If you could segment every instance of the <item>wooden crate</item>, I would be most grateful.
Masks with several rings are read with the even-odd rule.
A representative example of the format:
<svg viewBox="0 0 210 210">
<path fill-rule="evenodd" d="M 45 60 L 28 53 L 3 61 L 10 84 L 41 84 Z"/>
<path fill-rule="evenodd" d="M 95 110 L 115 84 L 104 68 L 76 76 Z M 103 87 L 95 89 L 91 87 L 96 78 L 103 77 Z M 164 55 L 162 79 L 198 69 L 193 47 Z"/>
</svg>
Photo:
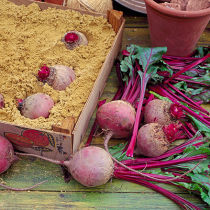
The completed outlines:
<svg viewBox="0 0 210 210">
<path fill-rule="evenodd" d="M 117 11 L 113 10 L 108 12 L 108 15 L 100 14 L 96 13 L 92 13 L 88 11 L 82 11 L 74 9 L 82 14 L 86 14 L 94 16 L 102 16 L 108 20 L 112 25 L 117 34 L 105 60 L 97 78 L 95 82 L 92 90 L 81 113 L 76 123 L 73 118 L 67 118 L 62 122 L 60 126 L 56 125 L 52 125 L 53 130 L 51 131 L 47 130 L 35 129 L 29 127 L 21 126 L 11 123 L 0 121 L 0 135 L 4 136 L 9 139 L 14 143 L 15 149 L 25 152 L 36 154 L 40 154 L 46 157 L 59 160 L 64 160 L 68 158 L 70 154 L 76 152 L 83 138 L 90 120 L 105 86 L 108 77 L 112 68 L 114 61 L 119 53 L 121 48 L 124 27 L 125 21 L 122 16 L 122 12 Z M 66 10 L 71 8 L 64 6 L 37 1 L 27 0 L 9 0 L 17 5 L 25 5 L 27 6 L 34 2 L 38 4 L 43 11 L 49 7 Z"/>
</svg>

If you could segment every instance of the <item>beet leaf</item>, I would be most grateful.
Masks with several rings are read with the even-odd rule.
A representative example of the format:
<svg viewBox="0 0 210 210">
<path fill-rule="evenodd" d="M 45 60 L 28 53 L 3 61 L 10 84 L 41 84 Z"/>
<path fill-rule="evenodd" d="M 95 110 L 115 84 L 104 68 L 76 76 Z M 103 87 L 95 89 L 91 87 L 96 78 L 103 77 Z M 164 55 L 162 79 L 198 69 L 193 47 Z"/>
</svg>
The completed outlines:
<svg viewBox="0 0 210 210">
<path fill-rule="evenodd" d="M 210 170 L 208 166 L 209 166 L 210 162 L 210 158 L 208 157 L 207 159 L 202 161 L 191 173 L 187 174 L 191 179 L 193 183 L 184 183 L 184 187 L 192 191 L 198 191 L 200 195 L 204 202 L 208 203 L 210 206 L 210 183 L 209 176 Z M 178 155 L 175 159 L 179 158 L 190 157 L 201 154 L 205 154 L 210 155 L 209 142 L 206 143 L 199 147 L 190 146 L 185 149 L 182 155 Z M 198 161 L 194 161 L 182 164 L 181 164 L 174 166 L 177 168 L 190 170 L 191 168 L 195 167 L 196 164 L 198 164 Z M 178 185 L 183 185 L 183 183 L 178 183 Z"/>
<path fill-rule="evenodd" d="M 112 155 L 113 157 L 119 161 L 131 159 L 134 159 L 130 157 L 127 157 L 126 154 L 126 150 L 125 150 L 127 146 L 127 144 L 130 142 L 126 142 L 125 144 L 120 143 L 114 146 L 110 147 L 109 146 L 109 151 Z"/>
<path fill-rule="evenodd" d="M 210 90 L 205 88 L 206 89 L 203 89 L 201 93 L 193 95 L 190 97 L 193 101 L 198 102 L 202 102 L 202 104 L 205 104 L 209 102 L 210 100 Z"/>
<path fill-rule="evenodd" d="M 202 103 L 208 103 L 210 99 L 210 89 L 209 91 L 210 80 L 209 71 L 207 70 L 205 75 L 200 77 L 192 77 L 189 79 L 184 81 L 178 82 L 175 84 L 173 86 L 183 91 L 184 94 L 196 102 L 198 101 L 202 101 Z M 192 81 L 197 82 L 192 85 L 190 85 L 188 84 Z"/>
<path fill-rule="evenodd" d="M 195 127 L 196 125 L 197 129 L 207 137 L 210 138 L 210 128 L 208 127 L 203 123 L 196 118 L 191 115 L 187 115 L 187 117 L 191 120 Z"/>
<path fill-rule="evenodd" d="M 207 203 L 209 206 L 210 204 L 210 186 L 209 177 L 205 175 L 201 174 L 197 174 L 189 173 L 188 175 L 191 179 L 194 182 L 190 184 L 185 183 L 185 187 L 189 189 L 190 190 L 199 191 L 200 193 L 200 195 L 203 201 Z"/>
<path fill-rule="evenodd" d="M 169 82 L 173 79 L 187 71 L 203 62 L 208 59 L 210 58 L 210 54 L 207 55 L 192 63 L 176 73 L 172 75 L 173 76 L 164 81 L 164 83 L 168 83 Z"/>
<path fill-rule="evenodd" d="M 203 154 L 210 155 L 209 143 L 204 143 L 204 144 L 198 147 L 193 146 L 189 146 L 184 150 L 182 154 L 176 155 L 176 157 L 173 156 L 171 159 L 174 160 L 176 160 L 188 157 L 195 157 L 195 156 Z M 210 173 L 208 166 L 210 163 L 210 161 L 208 157 L 207 159 L 203 160 L 193 171 L 193 173 L 198 174 L 196 173 L 201 173 L 205 174 L 206 171 L 209 171 Z M 198 162 L 200 161 L 192 161 L 190 162 L 176 165 L 176 167 L 184 169 L 188 169 L 189 170 L 195 167 Z M 167 158 L 168 161 L 171 158 Z"/>
</svg>

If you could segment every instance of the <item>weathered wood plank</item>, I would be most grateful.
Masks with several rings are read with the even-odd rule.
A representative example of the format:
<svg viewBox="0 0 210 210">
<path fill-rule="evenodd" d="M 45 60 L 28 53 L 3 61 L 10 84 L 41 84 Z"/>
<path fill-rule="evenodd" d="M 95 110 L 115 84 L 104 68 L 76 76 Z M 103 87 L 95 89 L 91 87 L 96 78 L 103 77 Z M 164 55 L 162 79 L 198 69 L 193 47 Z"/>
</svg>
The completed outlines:
<svg viewBox="0 0 210 210">
<path fill-rule="evenodd" d="M 125 47 L 130 44 L 134 44 L 143 47 L 150 47 L 151 45 L 150 39 L 149 30 L 148 28 L 125 28 L 124 30 L 123 39 L 122 50 L 127 48 Z"/>
<path fill-rule="evenodd" d="M 125 15 L 124 17 L 126 21 L 125 24 L 125 28 L 148 28 L 149 26 L 148 20 L 146 15 L 136 14 L 136 16 L 129 16 Z M 210 28 L 210 21 L 207 26 L 206 27 L 206 28 Z"/>
<path fill-rule="evenodd" d="M 177 210 L 181 209 L 179 206 L 167 198 L 159 194 L 155 193 L 118 193 L 84 192 L 67 192 L 63 191 L 57 192 L 35 192 L 30 191 L 26 192 L 1 192 L 1 201 L 0 206 L 1 210 L 10 209 L 10 210 L 17 209 L 19 210 L 24 209 L 24 210 L 31 209 L 37 210 L 46 209 L 71 209 L 69 208 L 78 209 L 114 209 L 118 210 L 123 209 L 132 209 L 153 210 L 160 209 L 164 210 L 168 209 L 173 210 Z M 183 197 L 195 203 L 199 203 L 199 199 L 186 193 Z"/>
<path fill-rule="evenodd" d="M 134 17 L 126 16 L 124 17 L 126 21 L 125 24 L 125 28 L 148 28 L 149 25 L 148 22 L 147 16 L 136 16 Z"/>
<path fill-rule="evenodd" d="M 1 183 L 11 187 L 22 188 L 26 188 L 34 185 L 42 181 L 48 180 L 49 181 L 42 184 L 31 190 L 32 191 L 47 191 L 51 192 L 55 191 L 78 192 L 103 192 L 109 193 L 107 192 L 124 193 L 154 193 L 154 191 L 143 186 L 125 181 L 113 178 L 112 181 L 102 186 L 93 188 L 88 188 L 83 186 L 76 181 L 72 179 L 70 182 L 66 183 L 64 182 L 62 170 L 60 166 L 52 163 L 32 157 L 22 157 L 17 163 L 13 164 L 11 168 L 6 172 L 1 175 L 0 180 Z M 166 185 L 159 183 L 158 185 L 163 187 L 168 190 L 175 193 L 188 194 L 188 192 L 175 186 Z M 0 187 L 1 191 L 5 188 Z"/>
<path fill-rule="evenodd" d="M 124 31 L 122 48 L 120 49 L 126 49 L 126 46 L 130 44 L 134 44 L 143 47 L 151 47 L 150 36 L 149 32 L 149 28 L 125 28 Z M 210 40 L 210 28 L 206 28 L 202 34 L 196 45 L 196 47 L 201 46 L 209 46 Z"/>
</svg>

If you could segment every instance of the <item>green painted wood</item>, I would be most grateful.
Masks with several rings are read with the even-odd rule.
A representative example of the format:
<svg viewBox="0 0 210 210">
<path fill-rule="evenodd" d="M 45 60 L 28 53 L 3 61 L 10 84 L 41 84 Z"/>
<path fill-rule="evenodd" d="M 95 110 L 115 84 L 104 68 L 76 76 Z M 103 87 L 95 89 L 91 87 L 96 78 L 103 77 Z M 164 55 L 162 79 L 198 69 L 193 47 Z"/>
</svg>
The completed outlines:
<svg viewBox="0 0 210 210">
<path fill-rule="evenodd" d="M 76 181 L 72 179 L 70 182 L 66 183 L 64 182 L 62 170 L 60 166 L 49 162 L 32 157 L 22 157 L 17 163 L 13 164 L 11 168 L 5 173 L 2 174 L 0 178 L 0 182 L 5 185 L 11 187 L 21 188 L 25 188 L 30 187 L 40 182 L 49 180 L 41 185 L 40 185 L 35 188 L 31 189 L 31 191 L 47 191 L 51 192 L 55 191 L 80 192 L 101 192 L 105 191 L 106 193 L 110 192 L 125 193 L 142 193 L 140 192 L 149 193 L 153 193 L 154 191 L 143 186 L 114 178 L 104 185 L 99 187 L 92 188 L 88 188 L 83 186 Z M 168 190 L 175 193 L 188 194 L 188 192 L 175 186 L 165 185 L 160 183 L 156 185 L 163 187 Z M 5 188 L 0 187 L 1 191 Z"/>
<path fill-rule="evenodd" d="M 155 193 L 115 193 L 93 192 L 67 192 L 63 191 L 55 192 L 35 192 L 30 191 L 26 192 L 13 192 L 9 193 L 9 197 L 7 192 L 1 192 L 1 196 L 0 209 L 3 210 L 7 209 L 14 210 L 18 209 L 19 210 L 23 209 L 26 210 L 31 209 L 35 210 L 48 209 L 52 210 L 55 209 L 98 209 L 102 210 L 109 209 L 114 209 L 118 210 L 125 209 L 132 209 L 153 210 L 160 209 L 164 210 L 168 209 L 173 210 L 180 210 L 181 208 L 177 205 L 167 198 L 159 194 Z M 182 197 L 195 203 L 199 203 L 199 199 L 191 195 L 187 194 Z"/>
</svg>

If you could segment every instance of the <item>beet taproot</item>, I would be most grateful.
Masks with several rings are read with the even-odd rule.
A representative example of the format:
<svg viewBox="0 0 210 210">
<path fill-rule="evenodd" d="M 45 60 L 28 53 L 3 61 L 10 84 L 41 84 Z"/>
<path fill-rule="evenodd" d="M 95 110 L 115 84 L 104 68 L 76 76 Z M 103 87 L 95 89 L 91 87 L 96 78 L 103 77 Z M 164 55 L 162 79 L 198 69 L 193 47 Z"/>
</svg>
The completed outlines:
<svg viewBox="0 0 210 210">
<path fill-rule="evenodd" d="M 89 187 L 94 187 L 102 185 L 109 181 L 110 177 L 111 178 L 114 171 L 114 164 L 109 154 L 103 149 L 99 147 L 94 146 L 91 146 L 83 148 L 75 153 L 69 160 L 63 161 L 55 160 L 33 154 L 17 153 L 15 154 L 26 156 L 31 156 L 35 157 L 66 167 L 67 169 L 71 174 L 73 178 L 83 185 Z"/>
</svg>

